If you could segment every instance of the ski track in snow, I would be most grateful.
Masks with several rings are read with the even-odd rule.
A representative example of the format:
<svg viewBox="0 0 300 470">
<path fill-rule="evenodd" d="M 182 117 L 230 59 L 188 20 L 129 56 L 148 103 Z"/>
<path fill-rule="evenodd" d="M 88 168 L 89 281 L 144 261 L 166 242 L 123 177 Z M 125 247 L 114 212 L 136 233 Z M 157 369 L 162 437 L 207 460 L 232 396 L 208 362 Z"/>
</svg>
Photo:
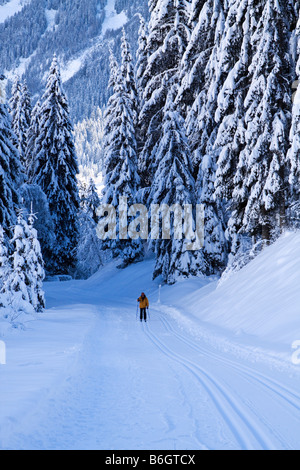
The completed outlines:
<svg viewBox="0 0 300 470">
<path fill-rule="evenodd" d="M 264 433 L 262 430 L 262 424 L 253 409 L 248 410 L 246 406 L 242 404 L 240 398 L 234 396 L 233 392 L 218 381 L 213 375 L 185 356 L 180 355 L 172 350 L 158 338 L 153 335 L 147 325 L 146 332 L 151 341 L 165 354 L 172 359 L 185 367 L 206 390 L 220 415 L 222 420 L 232 432 L 236 439 L 239 448 L 244 449 L 253 449 L 257 448 L 266 449 L 277 449 L 274 443 L 269 437 L 270 433 L 275 435 L 278 440 L 278 444 L 284 445 L 284 439 L 270 427 Z M 255 373 L 245 373 L 243 368 L 237 365 L 232 361 L 227 360 L 222 357 L 196 345 L 189 339 L 178 333 L 165 318 L 160 318 L 172 335 L 194 350 L 200 353 L 205 362 L 205 358 L 210 358 L 214 357 L 217 363 L 221 363 L 225 368 L 227 365 L 227 381 L 233 371 L 237 371 L 240 376 L 239 381 L 243 375 L 248 382 L 257 382 L 261 386 L 268 389 L 278 399 L 279 397 L 288 402 L 299 412 L 299 407 L 300 403 L 299 398 L 293 393 L 280 387 L 279 394 L 277 384 L 273 387 L 267 384 L 272 382 L 264 378 L 265 382 L 256 378 Z M 288 397 L 292 396 L 292 400 Z M 253 438 L 251 441 L 251 434 Z"/>
<path fill-rule="evenodd" d="M 138 277 L 137 283 L 150 285 L 151 273 L 147 265 L 114 274 L 108 270 L 88 282 L 53 284 L 47 288 L 53 312 L 62 308 L 71 315 L 76 304 L 80 313 L 86 304 L 87 315 L 92 313 L 90 325 L 71 367 L 65 377 L 53 386 L 38 400 L 28 401 L 28 408 L 23 416 L 10 416 L 8 433 L 1 433 L 0 449 L 105 449 L 110 450 L 143 449 L 147 450 L 236 449 L 300 449 L 300 415 L 299 376 L 275 366 L 270 360 L 253 362 L 235 354 L 233 350 L 220 350 L 211 338 L 199 340 L 181 327 L 169 305 L 152 303 L 150 321 L 141 323 L 135 319 L 131 300 L 140 287 L 132 281 Z M 149 294 L 151 299 L 157 297 L 157 287 L 151 287 Z M 116 299 L 115 291 L 116 285 L 118 294 Z"/>
<path fill-rule="evenodd" d="M 61 448 L 70 449 L 127 449 L 131 448 L 150 449 L 271 449 L 292 448 L 293 444 L 282 432 L 287 421 L 299 430 L 299 415 L 300 399 L 296 394 L 249 366 L 245 367 L 193 341 L 190 337 L 179 332 L 171 319 L 164 315 L 160 310 L 152 309 L 150 323 L 136 324 L 132 330 L 132 313 L 127 311 L 122 319 L 118 318 L 119 311 L 107 309 L 100 313 L 96 326 L 87 338 L 85 353 L 81 360 L 80 372 L 78 376 L 67 378 L 63 386 L 52 396 L 47 404 L 36 410 L 26 433 L 18 433 L 12 438 L 13 448 L 38 449 L 44 448 L 57 449 Z M 262 406 L 268 401 L 268 411 Z M 101 330 L 105 333 L 106 341 L 101 334 Z M 299 438 L 295 436 L 294 447 Z M 156 379 L 158 390 L 153 384 Z"/>
</svg>

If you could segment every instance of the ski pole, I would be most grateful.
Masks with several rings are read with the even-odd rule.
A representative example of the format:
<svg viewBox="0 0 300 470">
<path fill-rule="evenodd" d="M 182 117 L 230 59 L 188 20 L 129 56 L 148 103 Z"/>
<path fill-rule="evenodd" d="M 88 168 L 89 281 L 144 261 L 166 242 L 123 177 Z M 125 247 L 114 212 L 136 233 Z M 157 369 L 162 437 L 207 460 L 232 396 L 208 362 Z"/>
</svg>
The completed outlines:
<svg viewBox="0 0 300 470">
<path fill-rule="evenodd" d="M 136 317 L 136 322 L 138 319 L 138 305 L 137 303 Z"/>
</svg>

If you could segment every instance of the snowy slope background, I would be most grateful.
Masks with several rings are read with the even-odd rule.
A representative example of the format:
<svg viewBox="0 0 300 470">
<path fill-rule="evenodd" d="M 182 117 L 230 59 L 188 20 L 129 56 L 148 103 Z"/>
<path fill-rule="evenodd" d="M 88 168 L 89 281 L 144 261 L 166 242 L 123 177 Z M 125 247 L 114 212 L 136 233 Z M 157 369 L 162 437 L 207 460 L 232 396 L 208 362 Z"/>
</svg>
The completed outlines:
<svg viewBox="0 0 300 470">
<path fill-rule="evenodd" d="M 71 108 L 72 117 L 75 122 L 80 121 L 84 118 L 89 117 L 98 106 L 103 107 L 107 100 L 107 85 L 109 74 L 109 44 L 119 56 L 121 29 L 124 25 L 134 54 L 137 47 L 137 39 L 139 24 L 139 13 L 147 18 L 148 12 L 148 0 L 77 0 L 73 2 L 66 2 L 62 0 L 1 0 L 0 5 L 0 56 L 2 71 L 11 81 L 15 74 L 25 75 L 33 98 L 37 98 L 44 86 L 48 70 L 54 53 L 58 55 L 62 68 L 62 77 Z"/>
<path fill-rule="evenodd" d="M 3 23 L 10 18 L 16 14 L 22 11 L 22 10 L 25 5 L 26 4 L 30 2 L 30 0 L 2 0 L 0 3 L 0 23 Z"/>
</svg>

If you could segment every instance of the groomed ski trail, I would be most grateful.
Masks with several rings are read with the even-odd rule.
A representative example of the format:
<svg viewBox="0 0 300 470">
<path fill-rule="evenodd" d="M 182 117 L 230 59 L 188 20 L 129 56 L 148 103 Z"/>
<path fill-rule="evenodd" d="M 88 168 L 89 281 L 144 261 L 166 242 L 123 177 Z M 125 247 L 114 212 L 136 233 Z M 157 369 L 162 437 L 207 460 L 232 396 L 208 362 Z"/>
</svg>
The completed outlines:
<svg viewBox="0 0 300 470">
<path fill-rule="evenodd" d="M 135 322 L 135 311 L 128 302 L 121 306 L 98 305 L 94 324 L 86 338 L 77 365 L 67 378 L 34 409 L 26 426 L 26 430 L 21 428 L 7 439 L 7 448 L 22 449 L 163 449 L 174 450 L 197 449 L 295 449 L 300 447 L 300 406 L 300 399 L 296 389 L 286 385 L 278 370 L 272 371 L 267 365 L 242 362 L 230 353 L 221 352 L 208 343 L 196 341 L 188 332 L 181 330 L 163 305 L 152 305 L 150 322 Z M 82 299 L 83 293 L 78 293 Z"/>
</svg>

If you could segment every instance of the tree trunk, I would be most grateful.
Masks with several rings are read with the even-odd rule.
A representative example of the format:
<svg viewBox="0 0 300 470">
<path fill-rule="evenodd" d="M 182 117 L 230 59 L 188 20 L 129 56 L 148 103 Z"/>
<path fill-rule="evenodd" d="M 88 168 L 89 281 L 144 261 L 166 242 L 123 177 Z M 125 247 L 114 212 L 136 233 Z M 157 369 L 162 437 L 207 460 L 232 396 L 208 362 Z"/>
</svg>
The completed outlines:
<svg viewBox="0 0 300 470">
<path fill-rule="evenodd" d="M 262 207 L 262 216 L 263 220 L 262 227 L 262 234 L 263 246 L 268 246 L 270 243 L 271 233 L 269 219 L 267 212 L 265 208 L 266 207 Z"/>
</svg>

